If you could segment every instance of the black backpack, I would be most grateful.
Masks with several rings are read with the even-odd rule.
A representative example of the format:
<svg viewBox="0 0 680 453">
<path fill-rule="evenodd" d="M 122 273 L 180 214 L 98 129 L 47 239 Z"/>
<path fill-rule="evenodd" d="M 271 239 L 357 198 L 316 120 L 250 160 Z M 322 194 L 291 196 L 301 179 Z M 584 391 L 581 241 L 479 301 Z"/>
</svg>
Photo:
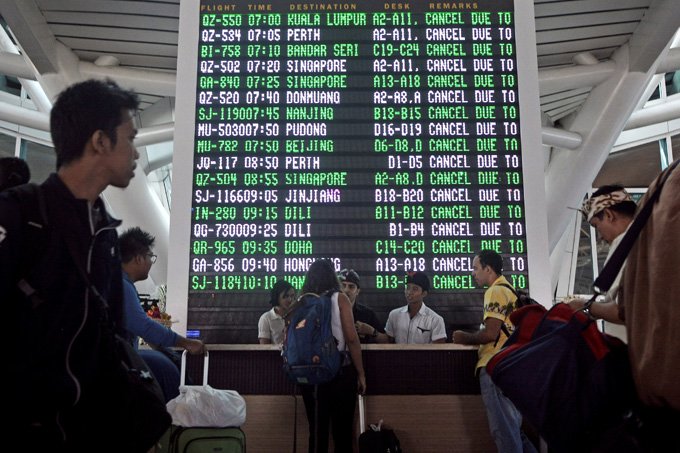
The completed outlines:
<svg viewBox="0 0 680 453">
<path fill-rule="evenodd" d="M 507 288 L 512 291 L 516 298 L 513 311 L 525 306 L 532 305 L 540 305 L 538 302 L 529 296 L 528 292 L 521 290 L 517 290 L 512 286 L 508 284 L 504 283 L 500 283 L 497 285 Z M 504 322 L 503 322 L 501 326 L 501 330 L 508 338 L 511 335 Z M 500 331 L 494 344 L 495 347 L 500 339 Z"/>
<path fill-rule="evenodd" d="M 522 307 L 529 305 L 541 305 L 537 301 L 530 297 L 528 292 L 524 290 L 517 290 L 508 284 L 503 283 L 499 283 L 498 286 L 502 286 L 507 288 L 511 290 L 516 297 L 516 301 L 514 302 L 515 310 Z"/>
<path fill-rule="evenodd" d="M 393 430 L 380 428 L 382 429 L 376 431 L 370 428 L 359 436 L 359 453 L 402 453 L 399 440 Z"/>
</svg>

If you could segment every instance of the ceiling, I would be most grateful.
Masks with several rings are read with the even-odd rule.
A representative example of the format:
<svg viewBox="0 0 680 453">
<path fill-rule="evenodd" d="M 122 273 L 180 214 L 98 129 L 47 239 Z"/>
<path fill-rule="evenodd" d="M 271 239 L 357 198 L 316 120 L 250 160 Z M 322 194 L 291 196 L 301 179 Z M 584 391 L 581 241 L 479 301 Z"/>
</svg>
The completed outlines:
<svg viewBox="0 0 680 453">
<path fill-rule="evenodd" d="M 49 72 L 58 66 L 51 54 L 54 49 L 53 39 L 67 47 L 83 62 L 95 63 L 99 57 L 116 57 L 120 68 L 174 73 L 177 65 L 177 52 L 180 0 L 129 1 L 109 0 L 25 0 L 21 2 L 3 0 L 1 12 L 26 54 L 41 73 Z M 629 41 L 651 4 L 652 0 L 534 0 L 538 69 L 573 67 L 576 56 L 587 52 L 598 61 L 607 61 L 616 50 Z M 541 92 L 541 109 L 552 123 L 578 110 L 590 93 L 591 85 L 571 89 L 555 87 Z M 165 93 L 150 89 L 139 91 L 145 107 L 157 102 Z"/>
</svg>

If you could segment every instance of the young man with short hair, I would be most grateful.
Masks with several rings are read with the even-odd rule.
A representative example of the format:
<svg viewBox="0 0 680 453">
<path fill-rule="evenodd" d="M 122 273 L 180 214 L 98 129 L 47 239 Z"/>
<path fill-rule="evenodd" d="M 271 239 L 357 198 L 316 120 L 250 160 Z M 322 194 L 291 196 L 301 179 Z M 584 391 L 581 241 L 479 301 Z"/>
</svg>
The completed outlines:
<svg viewBox="0 0 680 453">
<path fill-rule="evenodd" d="M 175 332 L 150 318 L 143 310 L 134 282 L 147 280 L 151 268 L 156 258 L 152 251 L 155 240 L 153 236 L 137 227 L 133 227 L 122 233 L 118 241 L 122 260 L 125 324 L 128 339 L 134 347 L 138 348 L 140 337 L 151 346 L 161 348 L 180 347 L 192 354 L 202 354 L 205 350 L 203 342 L 197 339 L 189 339 Z M 147 364 L 159 382 L 166 398 L 166 402 L 179 395 L 180 374 L 176 364 L 161 351 L 152 350 L 139 350 L 139 354 Z"/>
<path fill-rule="evenodd" d="M 506 332 L 512 332 L 514 328 L 508 317 L 513 310 L 516 297 L 511 289 L 501 285 L 510 285 L 503 275 L 503 258 L 494 250 L 482 250 L 473 259 L 473 277 L 478 286 L 489 288 L 485 291 L 484 298 L 483 323 L 480 329 L 474 332 L 455 330 L 452 335 L 454 344 L 480 345 L 476 370 L 479 376 L 481 393 L 486 409 L 490 429 L 499 453 L 535 453 L 536 449 L 521 429 L 522 417 L 511 401 L 497 388 L 486 371 L 486 365 L 491 357 L 501 348 L 507 339 Z M 504 323 L 507 329 L 501 329 Z"/>
<path fill-rule="evenodd" d="M 384 334 L 377 334 L 376 342 L 385 343 L 417 344 L 446 343 L 446 332 L 443 318 L 424 304 L 424 300 L 430 289 L 430 280 L 424 272 L 413 272 L 408 274 L 406 281 L 405 294 L 407 305 L 393 310 L 389 314 Z"/>
<path fill-rule="evenodd" d="M 8 320 L 6 335 L 21 342 L 21 347 L 8 348 L 7 355 L 10 396 L 7 411 L 12 414 L 8 431 L 22 440 L 24 449 L 32 451 L 87 451 L 102 428 L 113 424 L 109 416 L 120 409 L 120 383 L 115 374 L 119 367 L 113 333 L 122 333 L 122 276 L 115 228 L 121 224 L 109 215 L 100 194 L 109 186 L 125 188 L 133 177 L 139 155 L 133 143 L 137 132 L 133 118 L 139 102 L 135 94 L 121 88 L 115 82 L 90 80 L 70 86 L 58 96 L 50 113 L 50 127 L 58 167 L 29 199 L 18 187 L 0 192 L 0 291 Z M 108 451 L 115 449 L 117 439 L 106 439 Z"/>
</svg>

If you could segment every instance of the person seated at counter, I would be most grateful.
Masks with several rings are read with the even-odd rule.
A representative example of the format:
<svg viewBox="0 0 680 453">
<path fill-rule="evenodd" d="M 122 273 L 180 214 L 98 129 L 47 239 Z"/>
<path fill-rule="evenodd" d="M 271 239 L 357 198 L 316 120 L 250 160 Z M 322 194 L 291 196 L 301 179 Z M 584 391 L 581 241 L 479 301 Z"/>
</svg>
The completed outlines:
<svg viewBox="0 0 680 453">
<path fill-rule="evenodd" d="M 360 278 L 356 271 L 352 269 L 342 269 L 338 274 L 338 278 L 341 284 L 341 289 L 348 296 L 352 309 L 357 333 L 362 343 L 374 343 L 376 338 L 379 333 L 384 333 L 384 329 L 373 310 L 366 306 L 356 302 L 357 297 L 361 291 L 360 286 Z"/>
<path fill-rule="evenodd" d="M 271 290 L 269 303 L 272 307 L 270 310 L 262 314 L 258 323 L 258 339 L 260 344 L 282 344 L 285 336 L 285 321 L 283 316 L 288 309 L 295 298 L 296 292 L 295 288 L 290 283 L 282 279 L 276 282 Z"/>
<path fill-rule="evenodd" d="M 152 266 L 156 260 L 156 256 L 152 251 L 156 237 L 138 227 L 132 227 L 123 232 L 118 239 L 120 249 L 123 279 L 124 325 L 128 339 L 138 352 L 160 384 L 167 402 L 179 395 L 180 373 L 178 366 L 179 359 L 174 351 L 168 348 L 175 347 L 185 349 L 191 354 L 197 355 L 205 353 L 205 345 L 201 340 L 184 337 L 149 317 L 142 307 L 137 290 L 133 283 L 147 279 Z M 152 349 L 139 349 L 139 338 L 143 339 Z"/>
<path fill-rule="evenodd" d="M 415 344 L 446 343 L 446 332 L 443 318 L 425 305 L 424 299 L 428 294 L 430 287 L 430 281 L 427 275 L 422 272 L 410 272 L 407 277 L 405 292 L 407 305 L 393 310 L 389 314 L 384 333 L 379 333 L 375 338 L 376 342 L 381 343 Z"/>
</svg>

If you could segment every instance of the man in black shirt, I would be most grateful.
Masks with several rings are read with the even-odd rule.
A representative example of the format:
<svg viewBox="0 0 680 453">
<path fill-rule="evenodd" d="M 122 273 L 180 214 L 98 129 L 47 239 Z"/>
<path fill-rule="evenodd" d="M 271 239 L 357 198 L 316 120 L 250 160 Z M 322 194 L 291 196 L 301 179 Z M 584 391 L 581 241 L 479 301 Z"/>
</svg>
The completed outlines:
<svg viewBox="0 0 680 453">
<path fill-rule="evenodd" d="M 373 311 L 364 305 L 355 302 L 360 290 L 360 279 L 357 273 L 352 269 L 344 269 L 339 272 L 338 277 L 341 283 L 343 292 L 347 295 L 352 305 L 355 327 L 362 343 L 374 343 L 378 333 L 384 333 L 384 328 Z"/>
</svg>

